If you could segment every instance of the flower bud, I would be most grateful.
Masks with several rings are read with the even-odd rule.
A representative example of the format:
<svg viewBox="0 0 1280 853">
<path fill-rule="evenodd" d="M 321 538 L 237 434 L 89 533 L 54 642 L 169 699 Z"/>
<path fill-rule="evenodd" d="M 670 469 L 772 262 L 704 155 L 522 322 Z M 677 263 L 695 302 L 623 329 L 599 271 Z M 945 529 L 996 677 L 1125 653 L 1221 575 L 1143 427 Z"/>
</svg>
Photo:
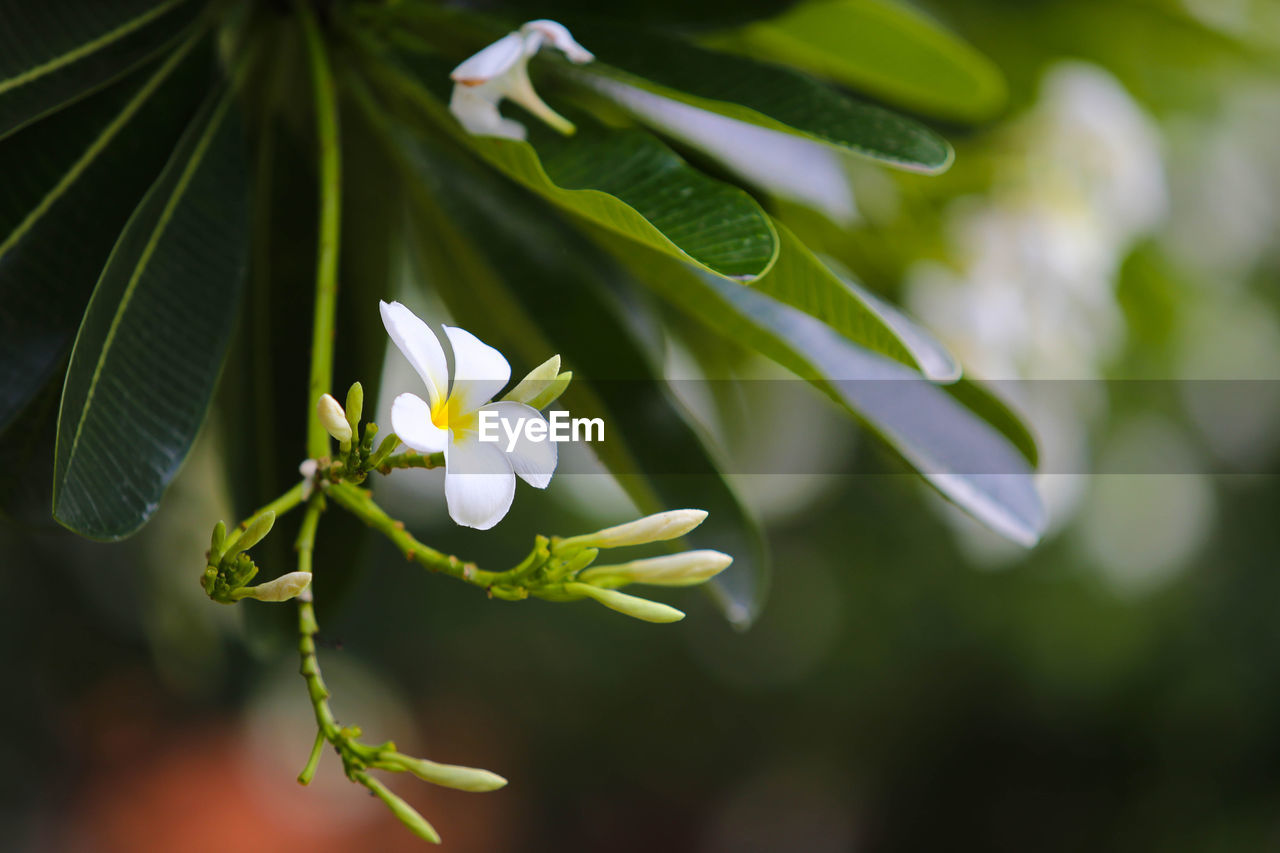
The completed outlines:
<svg viewBox="0 0 1280 853">
<path fill-rule="evenodd" d="M 600 530 L 596 532 L 562 540 L 558 546 L 609 548 L 645 544 L 677 538 L 696 528 L 708 515 L 707 511 L 694 509 L 680 509 L 655 514 L 628 523 Z"/>
<path fill-rule="evenodd" d="M 389 763 L 399 766 L 423 780 L 433 784 L 469 792 L 486 792 L 500 789 L 507 784 L 507 780 L 501 776 L 488 770 L 457 765 L 443 764 L 427 760 L 397 754 L 388 759 Z"/>
<path fill-rule="evenodd" d="M 504 396 L 502 400 L 528 404 L 556 379 L 559 373 L 560 363 L 560 355 L 555 355 L 531 371 L 514 387 Z"/>
<path fill-rule="evenodd" d="M 214 564 L 218 563 L 222 555 L 222 550 L 226 537 L 227 532 L 225 523 L 222 521 L 218 521 L 214 528 L 211 538 L 209 557 L 210 562 Z"/>
<path fill-rule="evenodd" d="M 602 587 L 612 588 L 631 583 L 678 587 L 696 585 L 710 579 L 732 564 L 732 557 L 719 551 L 709 550 L 695 550 L 680 553 L 632 561 L 627 563 L 592 567 L 579 574 L 578 581 Z"/>
<path fill-rule="evenodd" d="M 347 420 L 346 413 L 336 399 L 326 393 L 321 396 L 317 404 L 317 414 L 321 423 L 329 434 L 336 440 L 343 444 L 350 443 L 352 436 L 352 429 Z"/>
<path fill-rule="evenodd" d="M 353 432 L 358 432 L 363 406 L 363 389 L 360 382 L 354 382 L 350 388 L 346 397 L 345 412 L 347 422 Z"/>
<path fill-rule="evenodd" d="M 573 375 L 571 371 L 559 374 L 537 395 L 527 403 L 532 407 L 539 410 L 544 409 L 553 403 L 562 395 L 569 385 Z"/>
<path fill-rule="evenodd" d="M 391 810 L 393 814 L 413 832 L 421 838 L 431 843 L 439 844 L 441 840 L 435 828 L 410 805 L 380 782 L 362 771 L 357 778 L 364 784 Z"/>
<path fill-rule="evenodd" d="M 265 538 L 273 527 L 276 516 L 274 511 L 269 510 L 253 520 L 239 537 L 233 540 L 227 550 L 227 554 L 237 554 L 251 548 Z"/>
<path fill-rule="evenodd" d="M 602 589 L 585 583 L 567 583 L 563 586 L 567 592 L 591 598 L 605 606 L 631 617 L 654 623 L 668 623 L 683 620 L 685 613 L 667 605 L 608 589 Z"/>
<path fill-rule="evenodd" d="M 312 575 L 308 572 L 291 572 L 265 583 L 252 587 L 243 588 L 235 591 L 232 595 L 234 599 L 252 598 L 266 602 L 281 602 L 289 600 L 297 596 L 305 590 L 310 584 Z"/>
</svg>

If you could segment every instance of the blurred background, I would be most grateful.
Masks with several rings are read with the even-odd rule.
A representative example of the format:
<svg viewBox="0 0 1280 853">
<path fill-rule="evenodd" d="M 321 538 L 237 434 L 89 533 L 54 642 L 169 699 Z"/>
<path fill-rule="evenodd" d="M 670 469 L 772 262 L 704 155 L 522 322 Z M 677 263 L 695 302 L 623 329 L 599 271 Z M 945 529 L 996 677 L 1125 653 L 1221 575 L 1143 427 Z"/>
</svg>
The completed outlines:
<svg viewBox="0 0 1280 853">
<path fill-rule="evenodd" d="M 999 542 L 943 503 L 801 383 L 741 382 L 735 409 L 709 403 L 703 384 L 679 385 L 742 472 L 736 483 L 767 523 L 776 562 L 771 594 L 756 626 L 738 633 L 698 590 L 665 597 L 690 613 L 679 625 L 647 626 L 589 604 L 493 603 L 472 588 L 426 574 L 379 540 L 360 542 L 359 567 L 319 597 L 321 657 L 339 718 L 432 759 L 489 767 L 512 780 L 498 793 L 472 796 L 394 777 L 390 784 L 434 822 L 450 851 L 843 851 L 951 848 L 995 850 L 1254 850 L 1280 847 L 1280 478 L 1276 478 L 1280 415 L 1280 5 L 1272 0 L 972 0 L 916 4 L 992 58 L 1008 82 L 1008 107 L 984 126 L 940 127 L 957 147 L 956 165 L 942 178 L 912 177 L 843 161 L 844 191 L 772 201 L 808 242 L 908 309 L 1026 413 L 1041 440 L 1052 533 L 1032 552 Z M 288 631 L 274 631 L 266 604 L 212 605 L 197 585 L 212 520 L 231 517 L 217 423 L 211 422 L 165 504 L 139 537 L 115 546 L 0 525 L 5 702 L 0 703 L 0 834 L 6 849 L 110 851 L 414 850 L 421 844 L 341 773 L 329 752 L 311 789 L 295 784 L 315 732 Z M 406 472 L 378 485 L 380 501 L 428 543 L 497 567 L 515 561 L 534 532 L 577 533 L 634 516 L 618 489 L 582 454 L 565 460 L 545 499 L 522 488 L 498 538 L 451 526 L 435 472 Z M 668 375 L 684 376 L 699 335 L 672 316 Z M 775 381 L 784 375 L 725 345 L 735 375 Z M 427 282 L 406 282 L 405 302 L 434 312 Z M 386 388 L 407 386 L 404 364 L 388 359 Z M 803 202 L 847 223 L 806 220 Z M 783 414 L 800 432 L 770 427 Z"/>
</svg>

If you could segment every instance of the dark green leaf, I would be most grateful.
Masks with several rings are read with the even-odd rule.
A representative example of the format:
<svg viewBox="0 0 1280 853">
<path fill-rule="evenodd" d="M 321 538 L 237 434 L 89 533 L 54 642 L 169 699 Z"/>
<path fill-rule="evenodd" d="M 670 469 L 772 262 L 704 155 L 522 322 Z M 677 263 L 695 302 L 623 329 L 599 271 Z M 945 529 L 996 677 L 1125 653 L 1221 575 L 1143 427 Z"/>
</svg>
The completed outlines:
<svg viewBox="0 0 1280 853">
<path fill-rule="evenodd" d="M 198 103 L 192 98 L 208 87 L 209 56 L 192 41 L 161 63 L 137 71 L 106 90 L 0 142 L 0 160 L 22 166 L 7 171 L 0 208 L 0 431 L 47 381 L 66 356 L 102 266 L 131 213 L 159 171 Z"/>
<path fill-rule="evenodd" d="M 54 515 L 63 525 L 91 538 L 116 539 L 129 535 L 148 520 L 188 452 L 204 417 L 224 360 L 242 290 L 248 239 L 248 177 L 242 126 L 230 92 L 212 97 L 189 127 L 171 159 L 126 226 L 95 289 L 73 350 L 59 418 L 54 488 Z"/>
<path fill-rule="evenodd" d="M 683 41 L 642 31 L 597 26 L 574 27 L 574 34 L 599 60 L 581 67 L 560 63 L 562 71 L 639 114 L 654 109 L 654 95 L 769 129 L 795 134 L 900 168 L 933 175 L 949 167 L 954 153 L 946 141 L 921 124 L 887 110 L 847 97 L 821 82 L 793 70 L 698 47 Z"/>
<path fill-rule="evenodd" d="M 110 82 L 157 53 L 195 16 L 200 4 L 180 0 L 3 0 L 0 4 L 0 137 Z"/>
</svg>

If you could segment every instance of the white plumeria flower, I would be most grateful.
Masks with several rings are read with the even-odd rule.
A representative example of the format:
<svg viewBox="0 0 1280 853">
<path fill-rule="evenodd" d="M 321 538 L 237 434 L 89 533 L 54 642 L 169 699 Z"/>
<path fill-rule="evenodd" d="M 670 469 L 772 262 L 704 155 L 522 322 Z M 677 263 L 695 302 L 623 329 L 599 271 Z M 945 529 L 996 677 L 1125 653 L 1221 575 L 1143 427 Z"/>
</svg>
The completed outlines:
<svg viewBox="0 0 1280 853">
<path fill-rule="evenodd" d="M 549 44 L 563 52 L 572 63 L 581 64 L 592 61 L 594 56 L 575 41 L 565 26 L 550 20 L 534 20 L 481 50 L 457 66 L 450 75 L 455 84 L 450 101 L 450 110 L 468 132 L 476 135 L 495 136 L 519 140 L 526 139 L 526 128 L 519 121 L 503 118 L 497 107 L 504 98 L 512 100 L 562 133 L 569 135 L 575 131 L 574 125 L 549 107 L 534 90 L 527 71 L 528 62 L 543 44 Z"/>
<path fill-rule="evenodd" d="M 445 489 L 449 514 L 457 524 L 483 530 L 493 527 L 507 514 L 513 500 L 517 475 L 535 488 L 547 488 L 558 461 L 554 442 L 530 440 L 520 425 L 545 418 L 531 406 L 513 401 L 489 402 L 510 380 L 510 366 L 501 353 L 461 328 L 444 326 L 455 358 L 451 385 L 445 355 L 436 336 L 427 325 L 400 302 L 380 303 L 381 316 L 389 335 L 428 387 L 428 401 L 408 392 L 394 399 L 391 416 L 393 429 L 402 442 L 422 454 L 443 452 L 446 464 Z M 494 412 L 504 433 L 520 434 L 514 443 L 480 441 L 479 428 L 480 412 Z"/>
</svg>

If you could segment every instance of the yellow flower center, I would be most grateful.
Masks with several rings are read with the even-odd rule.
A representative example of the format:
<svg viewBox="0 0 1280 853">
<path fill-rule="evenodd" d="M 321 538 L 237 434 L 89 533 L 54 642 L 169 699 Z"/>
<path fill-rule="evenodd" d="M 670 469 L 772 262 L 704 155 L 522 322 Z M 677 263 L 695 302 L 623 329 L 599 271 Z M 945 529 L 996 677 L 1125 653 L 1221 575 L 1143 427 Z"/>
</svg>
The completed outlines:
<svg viewBox="0 0 1280 853">
<path fill-rule="evenodd" d="M 451 395 L 447 398 L 439 402 L 432 408 L 431 419 L 433 424 L 440 429 L 452 430 L 456 433 L 476 428 L 478 424 L 478 415 L 474 412 L 462 412 L 458 397 Z"/>
</svg>

